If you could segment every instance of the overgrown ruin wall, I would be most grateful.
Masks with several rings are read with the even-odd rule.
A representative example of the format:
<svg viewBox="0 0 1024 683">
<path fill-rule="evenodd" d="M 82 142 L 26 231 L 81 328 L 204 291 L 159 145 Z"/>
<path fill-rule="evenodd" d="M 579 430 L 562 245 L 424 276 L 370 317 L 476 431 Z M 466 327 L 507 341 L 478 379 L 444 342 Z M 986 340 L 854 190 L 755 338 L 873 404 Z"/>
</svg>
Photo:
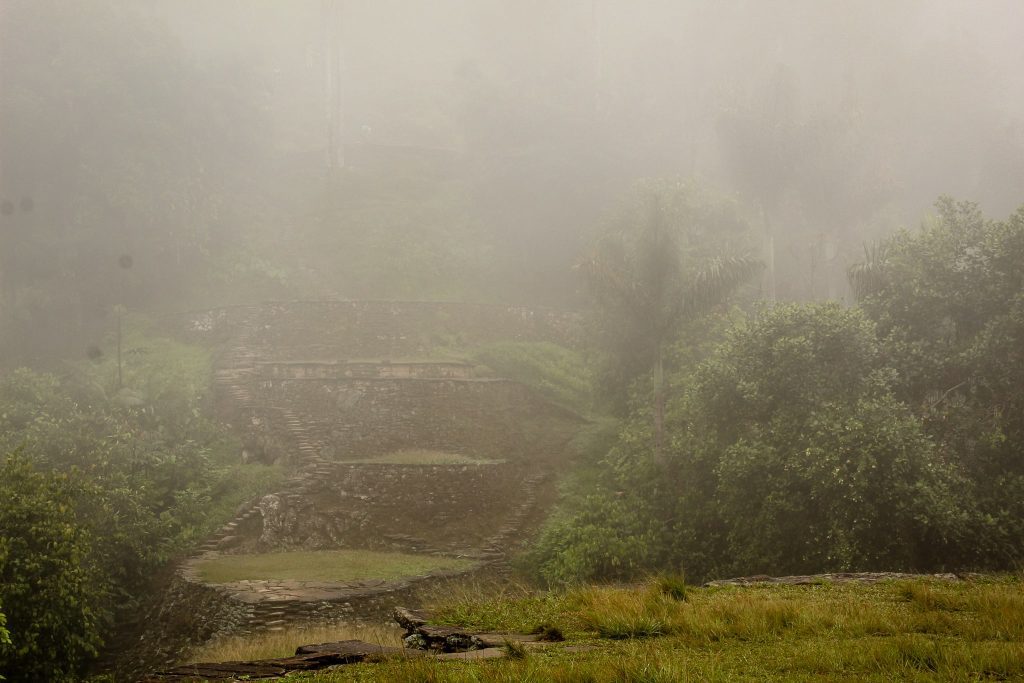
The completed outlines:
<svg viewBox="0 0 1024 683">
<path fill-rule="evenodd" d="M 286 360 L 416 358 L 439 348 L 461 348 L 503 340 L 526 341 L 552 341 L 568 346 L 575 346 L 578 322 L 575 315 L 556 311 L 501 305 L 442 302 L 330 301 L 295 301 L 223 308 L 189 314 L 184 326 L 193 339 L 208 341 L 227 341 L 240 325 L 254 324 L 254 349 L 266 358 L 282 361 Z"/>
<path fill-rule="evenodd" d="M 195 587 L 173 585 L 160 609 L 162 620 L 182 622 L 177 629 L 154 631 L 167 647 L 149 646 L 163 658 L 212 634 L 278 630 L 284 622 L 377 618 L 397 600 L 412 600 L 415 589 L 447 578 L 435 575 L 358 591 L 338 600 L 277 599 L 259 593 L 252 604 L 221 587 L 206 586 L 186 568 L 210 554 L 273 550 L 336 548 L 388 549 L 465 556 L 479 560 L 471 572 L 503 572 L 502 559 L 540 519 L 555 496 L 553 472 L 565 461 L 568 444 L 582 418 L 552 404 L 527 387 L 508 380 L 477 377 L 472 364 L 429 361 L 437 348 L 456 349 L 502 340 L 551 341 L 574 346 L 574 316 L 507 306 L 419 302 L 291 302 L 222 308 L 186 316 L 186 338 L 219 348 L 215 373 L 218 412 L 250 446 L 289 467 L 291 473 L 277 492 L 247 503 L 180 569 L 178 579 Z M 450 465 L 353 462 L 407 449 L 438 451 L 497 461 L 484 464 Z M 209 609 L 192 606 L 203 600 Z"/>
<path fill-rule="evenodd" d="M 336 548 L 354 548 L 471 555 L 488 545 L 495 532 L 516 509 L 525 494 L 522 469 L 511 464 L 443 465 L 339 464 L 334 466 L 334 475 L 322 477 L 320 487 L 303 495 L 274 495 L 265 497 L 260 504 L 262 524 L 250 530 L 250 536 L 233 551 Z"/>
<path fill-rule="evenodd" d="M 579 420 L 575 415 L 552 405 L 527 387 L 507 380 L 411 379 L 280 379 L 255 382 L 252 389 L 255 400 L 266 406 L 286 405 L 301 409 L 306 429 L 322 444 L 321 457 L 337 461 L 364 458 L 410 448 L 429 449 L 495 459 L 549 460 L 560 457 Z"/>
</svg>

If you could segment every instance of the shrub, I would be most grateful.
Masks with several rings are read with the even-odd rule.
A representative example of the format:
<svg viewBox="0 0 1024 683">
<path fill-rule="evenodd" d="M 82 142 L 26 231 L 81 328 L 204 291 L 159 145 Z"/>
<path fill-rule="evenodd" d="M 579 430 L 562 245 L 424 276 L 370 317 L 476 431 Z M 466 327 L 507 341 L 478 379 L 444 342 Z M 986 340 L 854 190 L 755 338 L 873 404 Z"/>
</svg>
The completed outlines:
<svg viewBox="0 0 1024 683">
<path fill-rule="evenodd" d="M 677 575 L 672 575 L 664 574 L 659 576 L 654 580 L 654 584 L 661 593 L 677 601 L 687 601 L 689 588 L 686 583 L 684 577 Z"/>
<path fill-rule="evenodd" d="M 16 680 L 78 681 L 101 644 L 101 628 L 110 615 L 103 607 L 109 587 L 91 557 L 91 539 L 87 531 L 76 523 L 73 507 L 73 483 L 66 476 L 41 474 L 21 455 L 11 455 L 0 469 L 0 538 L 4 539 L 4 551 L 0 558 L 0 602 L 5 606 L 10 638 L 0 639 L 0 674 Z"/>
<path fill-rule="evenodd" d="M 650 525 L 653 517 L 637 498 L 624 492 L 601 490 L 593 495 L 565 500 L 565 505 L 546 522 L 534 547 L 523 560 L 527 570 L 547 585 L 564 585 L 597 580 L 628 580 L 647 571 L 658 564 L 655 554 L 659 546 L 654 530 Z"/>
<path fill-rule="evenodd" d="M 872 325 L 859 312 L 832 305 L 777 306 L 734 334 L 697 373 L 673 415 L 677 439 L 672 478 L 677 483 L 679 561 L 698 574 L 783 573 L 882 568 L 916 570 L 941 568 L 968 531 L 964 521 L 971 513 L 955 470 L 942 460 L 916 417 L 891 395 L 889 373 Z"/>
</svg>

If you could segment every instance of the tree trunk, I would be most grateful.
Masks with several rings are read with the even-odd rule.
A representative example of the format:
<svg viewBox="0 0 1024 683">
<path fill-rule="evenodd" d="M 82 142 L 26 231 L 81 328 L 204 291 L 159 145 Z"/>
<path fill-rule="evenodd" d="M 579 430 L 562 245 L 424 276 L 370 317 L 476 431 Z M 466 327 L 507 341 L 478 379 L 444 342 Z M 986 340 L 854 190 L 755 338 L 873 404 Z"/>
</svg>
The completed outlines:
<svg viewBox="0 0 1024 683">
<path fill-rule="evenodd" d="M 766 287 L 765 298 L 770 302 L 774 303 L 777 299 L 775 264 L 775 243 L 771 218 L 767 210 L 762 208 L 763 236 L 763 252 L 765 256 L 766 267 Z"/>
<path fill-rule="evenodd" d="M 654 461 L 660 467 L 665 463 L 664 449 L 664 426 L 665 406 L 664 373 L 663 353 L 659 344 L 656 356 L 653 381 L 654 386 L 653 403 L 654 438 Z"/>
</svg>

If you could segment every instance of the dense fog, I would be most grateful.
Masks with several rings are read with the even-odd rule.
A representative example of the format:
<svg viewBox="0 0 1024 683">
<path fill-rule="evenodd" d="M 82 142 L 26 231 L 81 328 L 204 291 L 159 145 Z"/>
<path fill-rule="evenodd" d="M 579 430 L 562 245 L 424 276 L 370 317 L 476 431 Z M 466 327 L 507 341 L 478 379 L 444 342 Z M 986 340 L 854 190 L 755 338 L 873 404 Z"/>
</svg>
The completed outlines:
<svg viewBox="0 0 1024 683">
<path fill-rule="evenodd" d="M 124 274 L 109 265 L 122 252 L 137 258 L 128 296 L 139 300 L 238 301 L 253 297 L 339 297 L 463 298 L 577 305 L 580 298 L 570 268 L 608 211 L 638 177 L 685 177 L 736 199 L 750 225 L 764 234 L 758 254 L 772 241 L 779 299 L 849 298 L 843 273 L 869 240 L 920 221 L 940 193 L 978 201 L 991 216 L 1004 216 L 1016 205 L 1024 178 L 1024 84 L 1018 76 L 1024 53 L 1019 37 L 1024 11 L 1014 0 L 867 2 L 457 2 L 64 2 L 7 0 L 2 13 L 2 182 L 4 202 L 4 315 L 62 336 L 74 318 L 76 334 L 90 334 L 90 319 L 112 303 Z M 33 211 L 16 208 L 30 197 Z"/>
<path fill-rule="evenodd" d="M 195 670 L 154 671 L 191 662 L 278 658 L 317 638 L 333 645 L 285 659 L 299 670 L 411 649 L 462 650 L 491 643 L 508 662 L 457 669 L 473 680 L 680 680 L 684 678 L 857 680 L 918 675 L 960 680 L 1022 677 L 1024 522 L 1024 1 L 1010 0 L 0 0 L 0 681 L 192 681 Z M 442 629 L 404 609 L 374 645 L 355 643 L 397 607 L 436 607 Z M 784 575 L 779 599 L 697 585 L 720 578 L 743 587 Z M 435 680 L 430 659 L 396 664 L 381 681 Z M 601 646 L 527 656 L 564 638 Z M 280 658 L 245 672 L 283 672 Z"/>
</svg>

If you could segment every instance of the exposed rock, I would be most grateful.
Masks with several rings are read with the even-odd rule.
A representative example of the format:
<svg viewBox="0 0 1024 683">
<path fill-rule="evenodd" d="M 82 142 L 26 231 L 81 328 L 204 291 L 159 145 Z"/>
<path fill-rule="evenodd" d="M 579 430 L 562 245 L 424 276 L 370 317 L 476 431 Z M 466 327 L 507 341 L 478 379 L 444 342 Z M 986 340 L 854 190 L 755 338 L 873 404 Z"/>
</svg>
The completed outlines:
<svg viewBox="0 0 1024 683">
<path fill-rule="evenodd" d="M 426 624 L 432 617 L 431 613 L 421 610 L 414 610 L 401 607 L 396 607 L 393 612 L 393 618 L 396 623 L 408 632 L 413 632 L 417 628 Z"/>
<path fill-rule="evenodd" d="M 440 652 L 455 652 L 478 649 L 482 649 L 485 645 L 472 633 L 468 633 L 462 629 L 451 627 L 420 625 L 405 636 L 404 641 L 409 648 L 432 650 Z"/>
<path fill-rule="evenodd" d="M 262 516 L 262 533 L 259 540 L 260 544 L 273 547 L 279 543 L 280 539 L 285 537 L 287 529 L 284 514 L 282 498 L 274 493 L 263 497 L 259 502 L 258 507 Z"/>
<path fill-rule="evenodd" d="M 406 632 L 403 641 L 408 649 L 432 650 L 444 653 L 451 653 L 501 648 L 506 642 L 535 643 L 540 642 L 540 636 L 508 633 L 472 632 L 457 627 L 441 626 L 432 626 L 427 623 L 432 616 L 429 612 L 413 610 L 397 606 L 393 613 L 393 618 Z"/>
<path fill-rule="evenodd" d="M 951 581 L 958 581 L 970 576 L 949 573 L 943 574 L 911 574 L 891 572 L 855 573 L 844 572 L 809 575 L 800 575 L 777 577 L 773 577 L 766 575 L 758 575 L 705 582 L 704 587 L 731 586 L 774 585 L 812 585 L 826 583 L 859 583 L 872 584 L 887 580 L 928 579 Z"/>
</svg>

